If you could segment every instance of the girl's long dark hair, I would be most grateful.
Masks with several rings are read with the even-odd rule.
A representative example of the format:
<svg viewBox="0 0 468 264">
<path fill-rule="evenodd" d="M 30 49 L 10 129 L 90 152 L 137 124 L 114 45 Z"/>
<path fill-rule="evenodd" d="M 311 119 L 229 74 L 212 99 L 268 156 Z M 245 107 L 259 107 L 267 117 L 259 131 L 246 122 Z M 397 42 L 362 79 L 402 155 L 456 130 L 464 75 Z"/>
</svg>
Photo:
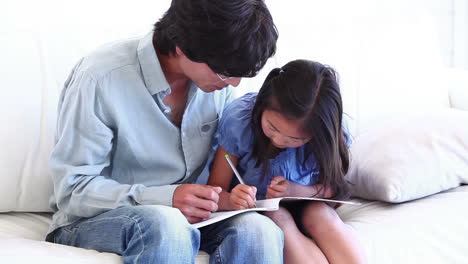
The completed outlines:
<svg viewBox="0 0 468 264">
<path fill-rule="evenodd" d="M 288 119 L 301 121 L 304 132 L 312 136 L 310 141 L 304 145 L 305 155 L 302 166 L 310 168 L 312 166 L 305 166 L 307 162 L 311 162 L 311 156 L 316 159 L 316 168 L 320 174 L 320 182 L 324 187 L 318 192 L 323 194 L 327 188 L 331 188 L 334 194 L 333 199 L 347 199 L 350 194 L 349 184 L 344 177 L 348 170 L 350 157 L 346 143 L 347 135 L 343 133 L 342 124 L 343 106 L 336 72 L 330 67 L 316 62 L 305 60 L 296 60 L 290 62 L 281 68 L 273 69 L 268 75 L 257 96 L 252 115 L 252 124 L 255 138 L 253 148 L 253 157 L 257 159 L 256 167 L 262 166 L 264 174 L 269 170 L 269 161 L 271 154 L 268 150 L 271 143 L 269 138 L 263 133 L 261 123 L 262 113 L 267 109 L 279 112 Z"/>
</svg>

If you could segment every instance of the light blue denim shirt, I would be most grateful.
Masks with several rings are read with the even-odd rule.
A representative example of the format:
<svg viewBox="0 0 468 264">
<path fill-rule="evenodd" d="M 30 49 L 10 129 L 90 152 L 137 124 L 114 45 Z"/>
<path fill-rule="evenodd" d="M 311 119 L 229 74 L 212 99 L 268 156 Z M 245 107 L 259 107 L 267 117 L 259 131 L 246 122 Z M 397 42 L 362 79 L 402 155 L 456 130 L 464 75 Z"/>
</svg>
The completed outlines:
<svg viewBox="0 0 468 264">
<path fill-rule="evenodd" d="M 50 166 L 54 189 L 50 204 L 55 212 L 49 232 L 83 217 L 91 217 L 112 209 L 124 206 L 156 204 L 172 206 L 173 191 L 181 184 L 194 182 L 203 169 L 212 146 L 213 135 L 216 130 L 218 121 L 226 104 L 233 99 L 231 87 L 211 93 L 205 93 L 191 82 L 187 104 L 180 129 L 169 120 L 170 108 L 163 103 L 163 99 L 171 90 L 162 70 L 152 44 L 152 32 L 142 38 L 126 40 L 106 45 L 79 61 L 66 82 L 60 98 L 59 104 L 56 137 L 56 144 L 51 155 Z"/>
</svg>

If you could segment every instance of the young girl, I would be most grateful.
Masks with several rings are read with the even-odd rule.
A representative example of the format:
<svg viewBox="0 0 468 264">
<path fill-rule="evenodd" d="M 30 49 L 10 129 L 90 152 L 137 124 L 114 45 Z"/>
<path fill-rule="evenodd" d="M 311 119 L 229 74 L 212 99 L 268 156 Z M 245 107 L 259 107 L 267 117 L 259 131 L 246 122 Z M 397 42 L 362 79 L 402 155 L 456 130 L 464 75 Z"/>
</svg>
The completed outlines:
<svg viewBox="0 0 468 264">
<path fill-rule="evenodd" d="M 349 159 L 347 144 L 350 140 L 348 135 L 344 133 L 342 117 L 343 113 L 342 101 L 336 75 L 333 69 L 316 62 L 304 60 L 296 60 L 270 72 L 258 93 L 249 93 L 231 103 L 224 111 L 224 115 L 219 125 L 217 136 L 219 145 L 210 175 L 209 184 L 222 187 L 217 210 L 236 210 L 254 207 L 256 199 L 291 196 L 345 199 L 349 197 L 349 187 L 343 176 L 348 171 Z M 364 254 L 352 232 L 341 220 L 332 207 L 322 202 L 304 202 L 287 204 L 276 211 L 264 213 L 269 217 L 283 230 L 285 242 L 284 255 L 285 263 L 365 263 Z M 245 185 L 238 182 L 233 176 L 233 172 L 225 158 L 228 153 L 243 178 Z"/>
</svg>

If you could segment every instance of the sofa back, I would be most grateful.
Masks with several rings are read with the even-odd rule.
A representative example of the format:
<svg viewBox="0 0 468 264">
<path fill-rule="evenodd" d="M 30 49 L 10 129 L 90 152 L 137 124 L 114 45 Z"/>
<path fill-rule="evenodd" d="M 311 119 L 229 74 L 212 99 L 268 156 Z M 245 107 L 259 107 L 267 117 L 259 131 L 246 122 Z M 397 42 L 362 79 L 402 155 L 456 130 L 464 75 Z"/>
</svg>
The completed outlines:
<svg viewBox="0 0 468 264">
<path fill-rule="evenodd" d="M 0 98 L 1 119 L 2 127 L 0 131 L 0 190 L 0 211 L 49 211 L 47 201 L 52 189 L 51 181 L 47 175 L 47 161 L 53 142 L 53 129 L 56 115 L 57 85 L 47 78 L 44 66 L 44 61 L 37 38 L 32 35 L 11 32 L 7 33 L 0 33 L 0 40 L 2 47 L 0 54 L 2 61 L 0 85 L 2 89 L 2 94 Z"/>
<path fill-rule="evenodd" d="M 12 21 L 6 30 L 0 30 L 1 86 L 0 107 L 1 112 L 0 147 L 0 212 L 16 211 L 49 212 L 48 199 L 54 190 L 48 172 L 48 159 L 53 146 L 57 104 L 62 85 L 73 65 L 83 56 L 99 45 L 109 41 L 141 34 L 151 30 L 152 19 L 159 16 L 167 9 L 168 1 L 153 1 L 152 11 L 132 18 L 130 22 L 115 14 L 137 11 L 118 10 L 107 15 L 105 20 L 78 24 L 80 14 L 70 14 L 71 20 L 63 14 L 49 12 L 55 20 L 39 12 Z M 307 24 L 282 19 L 279 12 L 272 9 L 273 17 L 278 17 L 276 23 L 281 33 L 277 54 L 256 78 L 246 79 L 237 90 L 239 95 L 259 88 L 270 68 L 281 66 L 292 59 L 301 58 L 316 59 L 336 66 L 339 71 L 346 112 L 356 120 L 351 126 L 356 135 L 384 120 L 383 116 L 401 115 L 409 111 L 423 111 L 430 108 L 448 107 L 448 83 L 439 82 L 444 75 L 437 48 L 427 43 L 435 42 L 429 28 L 424 32 L 419 32 L 411 42 L 399 43 L 398 36 L 409 37 L 424 24 L 424 19 L 409 24 L 404 19 L 398 22 L 382 23 L 371 38 L 360 32 L 356 33 L 355 45 L 360 42 L 359 37 L 367 37 L 371 42 L 368 47 L 357 48 L 358 53 L 340 60 L 341 54 L 354 51 L 341 48 L 350 45 L 342 40 L 334 41 L 342 33 L 351 42 L 349 27 L 337 28 L 337 32 L 330 33 L 317 27 L 317 33 L 309 40 L 314 49 L 303 43 L 300 47 L 294 32 L 309 30 Z M 468 109 L 466 72 L 452 73 L 459 77 L 451 85 L 455 95 L 452 101 L 457 107 Z M 90 16 L 108 12 L 108 7 L 94 3 Z M 380 50 L 384 42 L 386 47 L 393 46 L 394 50 Z M 324 41 L 325 34 L 331 34 L 330 43 Z M 24 11 L 18 3 L 15 9 Z M 330 51 L 337 48 L 338 53 Z M 342 46 L 335 45 L 342 42 Z"/>
</svg>

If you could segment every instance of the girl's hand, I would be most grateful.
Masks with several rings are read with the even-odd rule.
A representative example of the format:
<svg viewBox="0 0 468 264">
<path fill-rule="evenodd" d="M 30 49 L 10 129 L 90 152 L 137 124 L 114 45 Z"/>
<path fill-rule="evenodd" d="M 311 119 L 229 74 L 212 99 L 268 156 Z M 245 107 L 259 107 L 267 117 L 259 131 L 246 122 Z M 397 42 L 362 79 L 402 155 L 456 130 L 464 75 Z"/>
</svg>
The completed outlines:
<svg viewBox="0 0 468 264">
<path fill-rule="evenodd" d="M 274 198 L 291 196 L 292 190 L 294 184 L 291 182 L 287 180 L 282 176 L 277 176 L 272 179 L 270 183 L 267 187 L 267 191 L 266 196 L 267 199 Z"/>
<path fill-rule="evenodd" d="M 256 191 L 257 191 L 256 187 L 243 184 L 237 184 L 231 191 L 230 196 L 230 200 L 231 206 L 233 210 L 238 210 L 251 208 L 255 207 L 256 195 Z"/>
</svg>

